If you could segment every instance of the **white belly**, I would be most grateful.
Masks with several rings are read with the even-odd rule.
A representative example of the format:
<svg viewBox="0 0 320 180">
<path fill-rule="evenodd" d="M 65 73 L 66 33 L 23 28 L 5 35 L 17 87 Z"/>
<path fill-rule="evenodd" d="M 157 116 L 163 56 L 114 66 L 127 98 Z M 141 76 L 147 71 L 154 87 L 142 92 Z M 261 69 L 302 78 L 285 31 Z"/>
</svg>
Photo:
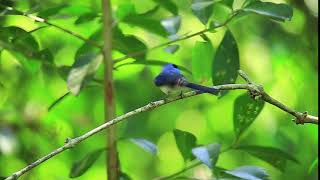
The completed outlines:
<svg viewBox="0 0 320 180">
<path fill-rule="evenodd" d="M 167 95 L 176 94 L 180 94 L 182 91 L 183 90 L 182 87 L 178 86 L 170 87 L 172 86 L 161 86 L 158 88 L 160 88 L 162 92 L 163 92 Z"/>
</svg>

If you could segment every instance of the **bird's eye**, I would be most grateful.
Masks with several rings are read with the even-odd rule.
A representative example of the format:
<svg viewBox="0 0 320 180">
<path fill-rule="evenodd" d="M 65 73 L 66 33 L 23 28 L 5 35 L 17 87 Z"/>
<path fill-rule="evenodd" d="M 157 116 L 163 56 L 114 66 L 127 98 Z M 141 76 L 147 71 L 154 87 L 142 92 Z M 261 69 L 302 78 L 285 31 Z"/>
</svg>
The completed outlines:
<svg viewBox="0 0 320 180">
<path fill-rule="evenodd" d="M 174 64 L 172 64 L 174 68 L 178 68 L 178 66 Z"/>
</svg>

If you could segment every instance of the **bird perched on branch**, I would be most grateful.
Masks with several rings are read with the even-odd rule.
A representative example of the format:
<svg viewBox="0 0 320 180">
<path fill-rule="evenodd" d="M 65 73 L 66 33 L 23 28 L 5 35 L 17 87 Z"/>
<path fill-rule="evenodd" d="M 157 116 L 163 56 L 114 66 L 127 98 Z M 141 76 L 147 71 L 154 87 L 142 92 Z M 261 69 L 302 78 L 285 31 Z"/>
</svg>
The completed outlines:
<svg viewBox="0 0 320 180">
<path fill-rule="evenodd" d="M 173 93 L 179 92 L 181 96 L 182 94 L 182 88 L 185 87 L 200 91 L 200 92 L 213 94 L 214 95 L 218 95 L 219 91 L 218 89 L 208 87 L 188 82 L 185 78 L 181 73 L 178 67 L 174 64 L 168 64 L 164 66 L 162 71 L 154 80 L 155 85 L 161 89 L 166 95 L 170 95 Z"/>
</svg>

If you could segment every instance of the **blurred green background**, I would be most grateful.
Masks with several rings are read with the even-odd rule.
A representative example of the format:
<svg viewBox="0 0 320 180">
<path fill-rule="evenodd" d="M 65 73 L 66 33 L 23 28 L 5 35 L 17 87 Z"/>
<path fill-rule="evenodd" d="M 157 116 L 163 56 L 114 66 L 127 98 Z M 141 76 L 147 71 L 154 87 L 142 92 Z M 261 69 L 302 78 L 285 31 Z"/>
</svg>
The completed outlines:
<svg viewBox="0 0 320 180">
<path fill-rule="evenodd" d="M 48 107 L 57 99 L 68 91 L 66 82 L 56 69 L 38 61 L 28 61 L 24 65 L 8 51 L 2 50 L 0 56 L 0 176 L 7 176 L 63 144 L 66 138 L 79 136 L 104 122 L 103 90 L 102 86 L 84 88 L 78 96 L 68 96 L 49 111 Z M 240 69 L 244 70 L 253 81 L 263 85 L 266 92 L 279 101 L 301 112 L 305 111 L 318 117 L 318 0 L 269 0 L 272 2 L 289 4 L 294 10 L 292 20 L 281 23 L 256 15 L 249 15 L 238 18 L 227 25 L 237 41 L 240 57 Z M 184 167 L 184 161 L 175 144 L 172 132 L 173 128 L 193 133 L 197 138 L 197 144 L 221 143 L 224 148 L 233 142 L 233 110 L 234 100 L 246 91 L 239 90 L 229 92 L 225 97 L 219 98 L 206 94 L 178 101 L 161 107 L 149 112 L 139 114 L 117 125 L 119 141 L 118 147 L 122 171 L 134 179 L 143 180 L 177 172 Z M 318 125 L 296 125 L 290 121 L 293 117 L 267 103 L 256 120 L 240 139 L 240 144 L 259 145 L 277 147 L 299 159 L 300 165 L 288 161 L 284 173 L 268 164 L 243 152 L 230 151 L 221 155 L 218 162 L 218 166 L 230 169 L 243 165 L 253 165 L 264 167 L 273 179 L 279 180 L 288 179 L 296 180 L 307 179 L 317 179 L 318 175 L 317 168 L 309 173 L 309 168 L 318 155 Z M 125 65 L 114 71 L 117 116 L 165 96 L 153 83 L 153 79 L 161 70 L 161 66 Z M 25 175 L 20 179 L 67 179 L 73 162 L 80 159 L 93 150 L 106 146 L 105 133 L 100 133 L 78 145 L 74 148 L 55 157 L 37 167 Z M 54 56 L 54 61 L 57 66 L 72 66 L 76 52 L 83 42 L 53 27 L 47 27 L 31 33 L 36 38 L 41 48 L 48 48 Z M 147 59 L 166 61 L 181 65 L 192 70 L 192 49 L 196 41 L 204 41 L 200 36 L 179 42 L 180 48 L 174 55 L 164 52 L 163 47 L 147 53 Z M 190 10 L 190 0 L 174 0 L 182 20 L 181 27 L 177 34 L 194 33 L 205 28 Z M 79 12 L 75 11 L 74 16 L 67 18 L 52 18 L 51 22 L 88 37 L 102 25 L 97 19 L 78 25 L 74 24 Z M 24 11 L 35 10 L 43 10 L 66 3 L 60 0 L 37 0 L 11 1 L 1 0 L 0 2 Z M 124 34 L 133 34 L 148 46 L 152 47 L 169 39 L 156 35 L 140 28 L 119 22 L 119 26 Z M 29 31 L 43 25 L 23 16 L 11 15 L 13 16 L 0 16 L 0 27 L 16 26 Z M 157 3 L 151 0 L 111 0 L 114 15 L 119 7 L 130 2 L 139 14 L 156 7 Z M 80 179 L 106 179 L 105 152 L 98 160 Z M 157 156 L 151 155 L 125 138 L 145 138 L 157 144 L 158 148 Z M 100 0 L 70 0 L 68 4 L 80 9 L 84 8 L 97 13 L 101 13 Z M 210 178 L 210 170 L 204 166 L 199 166 L 185 173 L 202 179 Z M 216 33 L 206 33 L 216 50 L 225 32 L 226 28 L 219 28 Z M 210 85 L 212 79 L 198 79 L 186 74 L 189 80 Z M 162 7 L 157 14 L 159 19 L 173 16 Z M 224 9 L 216 8 L 213 14 L 217 20 L 223 18 Z M 102 79 L 103 66 L 100 66 L 95 78 Z M 113 58 L 123 57 L 122 53 L 114 51 Z M 243 1 L 235 0 L 233 7 L 239 7 Z M 239 77 L 236 82 L 245 83 Z"/>
</svg>

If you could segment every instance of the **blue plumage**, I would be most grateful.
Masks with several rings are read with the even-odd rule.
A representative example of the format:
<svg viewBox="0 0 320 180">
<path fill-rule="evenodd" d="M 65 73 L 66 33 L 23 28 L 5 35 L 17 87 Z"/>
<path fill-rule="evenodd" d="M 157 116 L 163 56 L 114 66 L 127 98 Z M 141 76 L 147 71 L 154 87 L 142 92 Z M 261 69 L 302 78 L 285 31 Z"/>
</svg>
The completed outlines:
<svg viewBox="0 0 320 180">
<path fill-rule="evenodd" d="M 177 66 L 173 64 L 168 64 L 164 66 L 162 71 L 154 80 L 155 85 L 161 89 L 164 93 L 169 94 L 173 91 L 182 87 L 187 87 L 192 89 L 201 91 L 206 93 L 210 93 L 216 95 L 217 95 L 219 91 L 217 89 L 204 86 L 191 83 L 188 82 L 181 73 Z"/>
</svg>

